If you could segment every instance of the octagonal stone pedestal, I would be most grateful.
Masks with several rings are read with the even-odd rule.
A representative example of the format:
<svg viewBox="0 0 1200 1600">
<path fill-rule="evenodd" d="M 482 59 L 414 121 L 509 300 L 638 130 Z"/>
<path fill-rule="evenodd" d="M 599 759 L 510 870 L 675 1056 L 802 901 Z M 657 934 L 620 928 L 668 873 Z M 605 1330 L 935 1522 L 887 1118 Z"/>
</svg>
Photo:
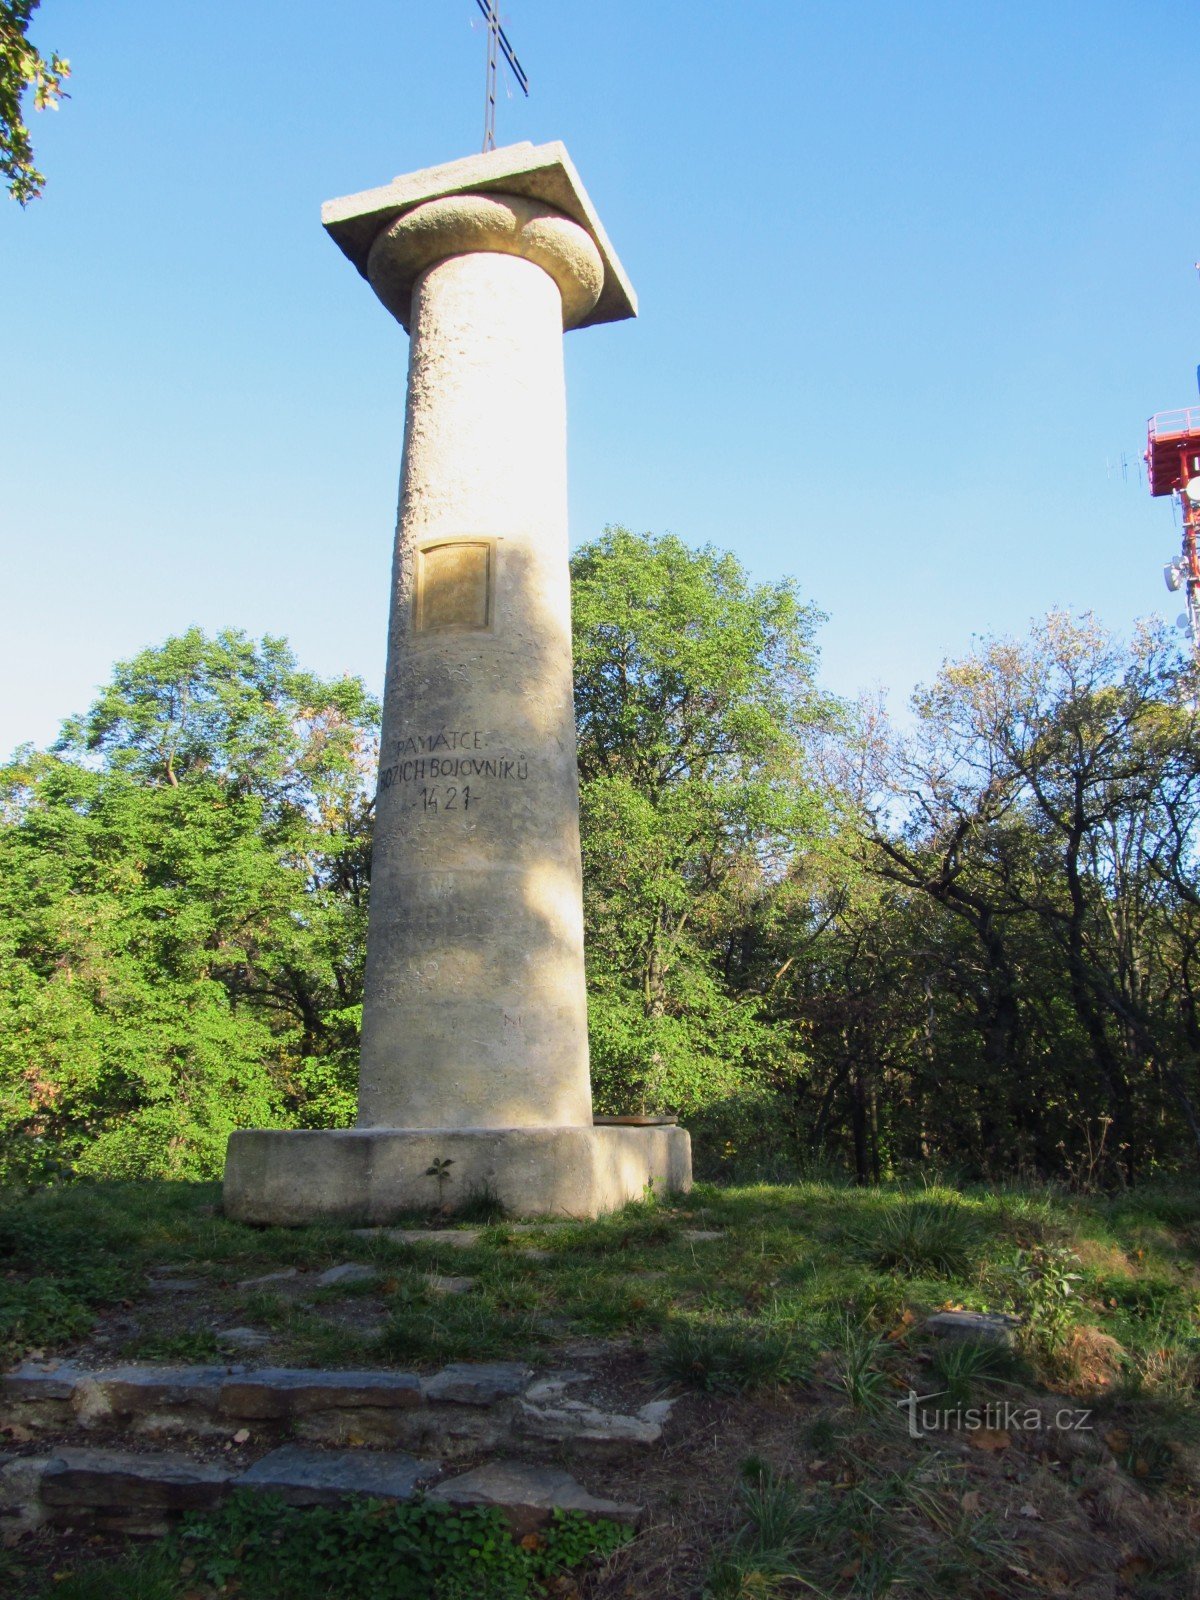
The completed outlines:
<svg viewBox="0 0 1200 1600">
<path fill-rule="evenodd" d="M 442 1204 L 451 1212 L 477 1197 L 494 1198 L 509 1215 L 591 1218 L 643 1196 L 651 1182 L 656 1193 L 687 1190 L 691 1185 L 690 1140 L 685 1130 L 673 1127 L 604 1127 L 402 1130 L 380 1128 L 340 1130 L 245 1130 L 231 1136 L 223 1194 L 226 1213 L 239 1221 L 270 1225 L 292 1225 L 329 1220 L 381 1225 Z M 445 1160 L 451 1163 L 442 1189 L 428 1169 Z"/>
</svg>

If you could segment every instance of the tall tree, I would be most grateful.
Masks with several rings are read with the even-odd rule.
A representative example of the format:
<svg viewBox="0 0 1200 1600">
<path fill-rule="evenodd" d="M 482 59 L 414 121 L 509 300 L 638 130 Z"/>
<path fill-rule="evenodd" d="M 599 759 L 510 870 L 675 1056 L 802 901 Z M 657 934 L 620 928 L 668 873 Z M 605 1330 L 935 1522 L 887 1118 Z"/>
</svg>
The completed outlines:
<svg viewBox="0 0 1200 1600">
<path fill-rule="evenodd" d="M 63 1159 L 80 1172 L 201 1176 L 219 1172 L 226 1134 L 240 1124 L 345 1121 L 352 1105 L 364 938 L 376 706 L 356 679 L 325 681 L 298 670 L 283 641 L 252 642 L 231 631 L 211 639 L 194 629 L 119 666 L 89 714 L 68 724 L 55 753 L 20 752 L 0 778 L 0 1160 L 12 1172 Z"/>
<path fill-rule="evenodd" d="M 731 981 L 731 952 L 757 899 L 820 816 L 820 805 L 804 774 L 804 737 L 829 709 L 814 687 L 816 611 L 800 601 L 792 582 L 756 586 L 732 555 L 612 527 L 577 553 L 572 564 L 578 723 L 593 1061 L 599 1104 L 614 1110 L 692 1108 L 736 1099 L 753 1080 L 761 1086 L 789 1057 L 790 1040 L 767 1024 Z"/>
</svg>

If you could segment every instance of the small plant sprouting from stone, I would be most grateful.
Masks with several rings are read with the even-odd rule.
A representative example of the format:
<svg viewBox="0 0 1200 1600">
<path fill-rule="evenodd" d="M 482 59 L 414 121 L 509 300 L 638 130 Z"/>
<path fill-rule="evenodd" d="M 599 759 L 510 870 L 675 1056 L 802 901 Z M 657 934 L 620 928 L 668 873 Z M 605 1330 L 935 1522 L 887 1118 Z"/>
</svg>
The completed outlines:
<svg viewBox="0 0 1200 1600">
<path fill-rule="evenodd" d="M 446 1182 L 452 1181 L 452 1175 L 448 1170 L 453 1164 L 453 1158 L 435 1158 L 430 1167 L 426 1169 L 425 1175 L 433 1178 L 437 1181 L 438 1187 L 439 1206 L 444 1208 L 444 1194 Z"/>
</svg>

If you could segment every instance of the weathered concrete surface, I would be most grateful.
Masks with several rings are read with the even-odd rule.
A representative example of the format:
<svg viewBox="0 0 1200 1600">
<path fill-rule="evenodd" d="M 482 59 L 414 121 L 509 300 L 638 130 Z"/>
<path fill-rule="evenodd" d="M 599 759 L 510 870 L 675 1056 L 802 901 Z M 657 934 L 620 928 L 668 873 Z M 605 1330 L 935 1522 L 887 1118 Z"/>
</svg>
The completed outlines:
<svg viewBox="0 0 1200 1600">
<path fill-rule="evenodd" d="M 370 1452 L 362 1450 L 312 1450 L 290 1445 L 279 1448 L 257 1462 L 237 1479 L 235 1487 L 269 1493 L 294 1506 L 330 1505 L 358 1495 L 391 1502 L 411 1500 L 418 1487 L 437 1475 L 440 1464 L 397 1452 Z"/>
<path fill-rule="evenodd" d="M 358 1125 L 410 1129 L 591 1126 L 568 573 L 565 401 L 559 288 L 541 265 L 481 245 L 432 266 L 417 280 L 373 850 Z M 421 626 L 422 588 L 429 589 L 429 555 L 462 540 L 480 541 L 489 567 L 477 575 L 481 624 Z M 396 272 L 405 241 L 385 238 L 375 247 Z M 459 231 L 449 219 L 446 248 Z"/>
<path fill-rule="evenodd" d="M 651 1179 L 657 1192 L 686 1191 L 691 1187 L 690 1137 L 683 1128 L 562 1127 L 495 1130 L 244 1130 L 231 1135 L 225 1175 L 225 1210 L 232 1219 L 258 1224 L 295 1225 L 329 1218 L 383 1224 L 436 1202 L 436 1184 L 426 1173 L 434 1160 L 451 1158 L 453 1179 L 444 1189 L 448 1209 L 485 1187 L 513 1214 L 586 1218 L 610 1211 L 641 1195 Z"/>
<path fill-rule="evenodd" d="M 490 1463 L 438 1485 L 428 1498 L 459 1506 L 497 1507 L 505 1512 L 516 1536 L 524 1536 L 549 1522 L 555 1510 L 567 1510 L 624 1523 L 636 1523 L 641 1514 L 640 1508 L 591 1496 L 576 1480 L 562 1470 L 521 1462 L 507 1461 Z"/>
</svg>

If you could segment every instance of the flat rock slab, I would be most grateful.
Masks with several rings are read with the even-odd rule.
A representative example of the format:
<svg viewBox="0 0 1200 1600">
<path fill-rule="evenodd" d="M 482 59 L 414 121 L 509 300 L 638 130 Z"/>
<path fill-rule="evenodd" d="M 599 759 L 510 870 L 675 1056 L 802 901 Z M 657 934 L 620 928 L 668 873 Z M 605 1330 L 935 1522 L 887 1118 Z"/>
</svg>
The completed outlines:
<svg viewBox="0 0 1200 1600">
<path fill-rule="evenodd" d="M 392 1242 L 407 1245 L 423 1245 L 470 1249 L 480 1241 L 481 1229 L 439 1229 L 435 1230 L 413 1229 L 393 1229 L 382 1229 L 382 1236 Z"/>
<path fill-rule="evenodd" d="M 41 1477 L 40 1496 L 45 1505 L 96 1510 L 190 1510 L 211 1508 L 219 1502 L 235 1474 L 223 1466 L 196 1461 L 178 1452 L 140 1454 L 85 1448 L 67 1448 L 57 1451 Z"/>
<path fill-rule="evenodd" d="M 238 1286 L 241 1289 L 269 1289 L 280 1284 L 296 1280 L 300 1275 L 298 1269 L 293 1266 L 241 1281 Z"/>
<path fill-rule="evenodd" d="M 533 1375 L 532 1369 L 519 1363 L 493 1362 L 489 1363 L 452 1363 L 422 1384 L 425 1398 L 432 1402 L 450 1402 L 463 1404 L 487 1406 L 500 1400 L 514 1398 L 523 1392 Z"/>
<path fill-rule="evenodd" d="M 6 1401 L 15 1402 L 26 1401 L 71 1400 L 77 1383 L 83 1374 L 81 1369 L 71 1363 L 54 1361 L 46 1362 L 27 1360 L 0 1378 L 0 1393 Z"/>
<path fill-rule="evenodd" d="M 1009 1347 L 1013 1345 L 1020 1319 L 1003 1313 L 964 1311 L 941 1311 L 926 1319 L 923 1329 L 937 1337 L 972 1341 L 977 1343 Z"/>
<path fill-rule="evenodd" d="M 291 1505 L 302 1506 L 335 1504 L 351 1496 L 361 1495 L 388 1501 L 408 1501 L 421 1485 L 437 1475 L 440 1464 L 397 1452 L 376 1452 L 361 1450 L 312 1450 L 290 1445 L 272 1451 L 239 1477 L 235 1487 L 275 1494 Z"/>
<path fill-rule="evenodd" d="M 549 1521 L 556 1510 L 571 1510 L 592 1517 L 627 1523 L 638 1521 L 640 1508 L 594 1497 L 565 1471 L 521 1462 L 503 1461 L 490 1463 L 435 1487 L 428 1498 L 460 1506 L 496 1507 L 504 1511 L 517 1535 L 528 1534 Z"/>
<path fill-rule="evenodd" d="M 602 1445 L 634 1445 L 645 1446 L 657 1443 L 674 1401 L 665 1400 L 648 1403 L 633 1414 L 605 1412 L 582 1401 L 560 1400 L 555 1404 L 537 1405 L 526 1402 L 521 1403 L 518 1423 L 519 1431 L 527 1437 Z"/>
<path fill-rule="evenodd" d="M 329 1268 L 312 1279 L 313 1287 L 325 1288 L 371 1281 L 379 1276 L 378 1271 L 370 1266 L 358 1263 L 346 1263 Z"/>
<path fill-rule="evenodd" d="M 181 1278 L 156 1277 L 150 1279 L 146 1286 L 149 1292 L 154 1294 L 177 1293 L 190 1293 L 195 1292 L 205 1287 L 205 1280 Z"/>
<path fill-rule="evenodd" d="M 448 1276 L 431 1273 L 425 1275 L 425 1282 L 432 1293 L 442 1296 L 459 1295 L 468 1293 L 475 1287 L 476 1279 L 464 1276 Z"/>
<path fill-rule="evenodd" d="M 264 1348 L 272 1342 L 272 1336 L 262 1331 L 244 1327 L 237 1327 L 220 1331 L 215 1335 L 216 1343 L 223 1348 L 239 1351 L 256 1351 Z"/>
<path fill-rule="evenodd" d="M 719 1241 L 725 1237 L 724 1232 L 719 1230 L 693 1229 L 684 1229 L 681 1236 L 688 1242 L 694 1243 Z"/>
<path fill-rule="evenodd" d="M 588 1381 L 594 1376 L 588 1371 L 569 1369 L 546 1374 L 530 1385 L 525 1392 L 525 1398 L 532 1403 L 539 1403 L 560 1398 L 567 1388 L 577 1383 Z"/>
<path fill-rule="evenodd" d="M 265 1369 L 228 1377 L 221 1388 L 220 1409 L 227 1416 L 258 1420 L 279 1419 L 321 1411 L 369 1408 L 380 1409 L 408 1409 L 422 1404 L 422 1383 L 416 1376 L 388 1371 L 325 1371 L 318 1369 Z"/>
<path fill-rule="evenodd" d="M 0 1455 L 0 1532 L 7 1543 L 40 1526 L 46 1519 L 47 1513 L 40 1501 L 39 1492 L 42 1479 L 51 1457 Z"/>
<path fill-rule="evenodd" d="M 188 1409 L 209 1412 L 215 1409 L 228 1370 L 222 1367 L 174 1367 L 137 1364 L 79 1374 L 73 1396 L 74 1409 L 82 1422 L 94 1422 L 110 1415 L 129 1416 Z"/>
</svg>

